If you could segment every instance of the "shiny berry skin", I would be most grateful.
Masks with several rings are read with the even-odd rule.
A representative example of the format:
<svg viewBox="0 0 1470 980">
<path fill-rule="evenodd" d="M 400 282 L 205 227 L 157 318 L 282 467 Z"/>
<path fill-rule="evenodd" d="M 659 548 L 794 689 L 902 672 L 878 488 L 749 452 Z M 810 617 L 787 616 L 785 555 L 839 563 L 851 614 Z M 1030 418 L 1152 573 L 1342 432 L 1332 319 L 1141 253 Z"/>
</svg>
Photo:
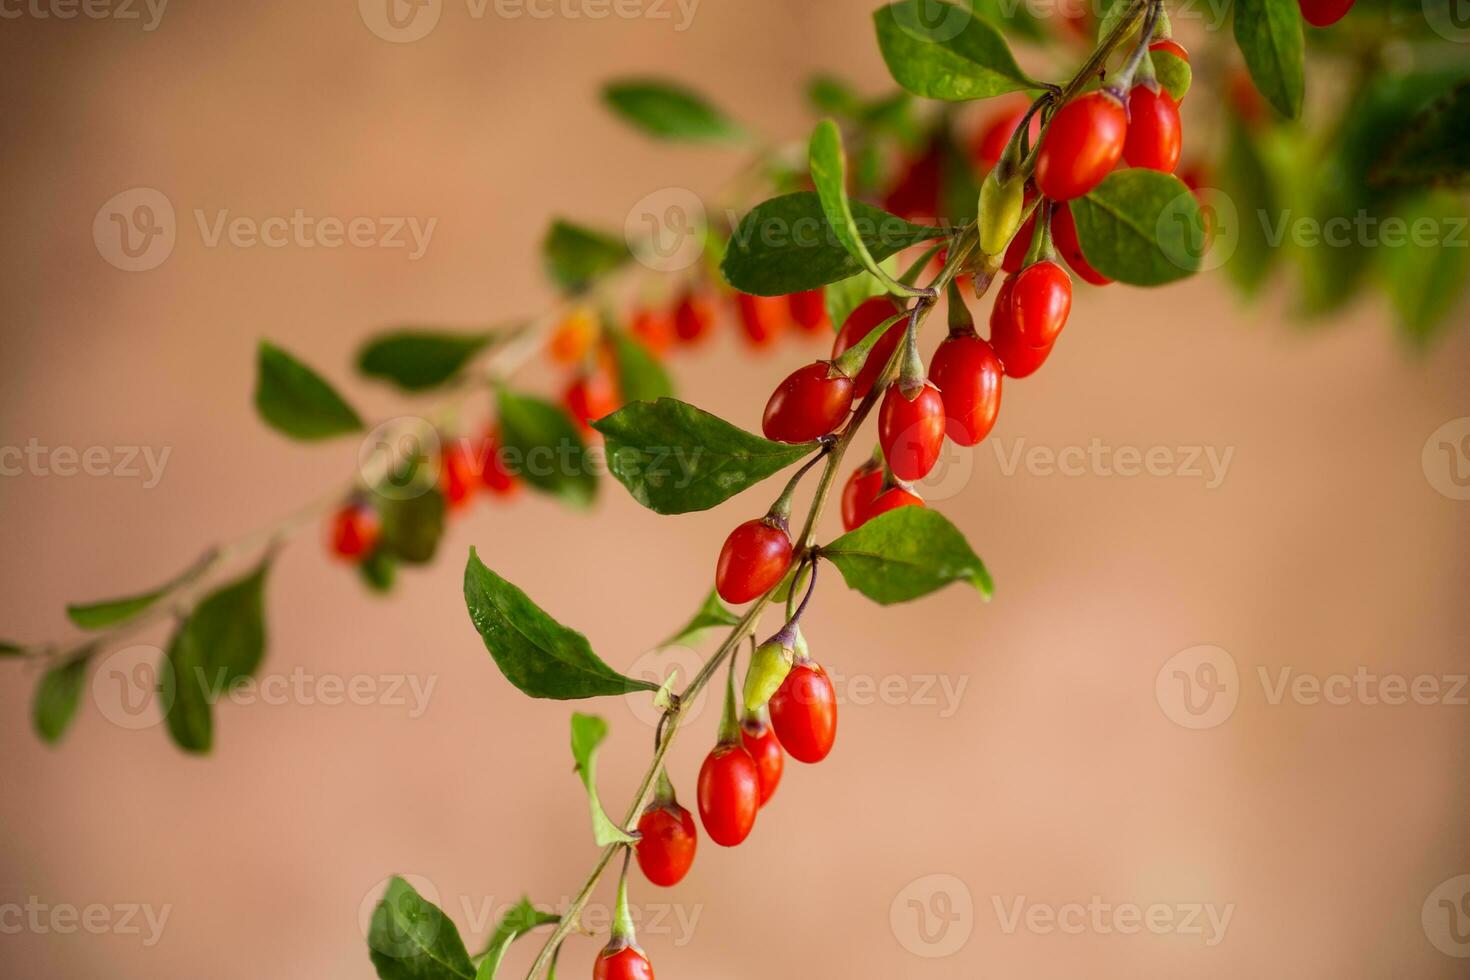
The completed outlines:
<svg viewBox="0 0 1470 980">
<path fill-rule="evenodd" d="M 786 297 L 788 305 L 788 312 L 792 321 L 806 332 L 818 332 L 828 325 L 828 317 L 825 304 L 825 291 L 822 286 L 815 289 L 790 294 Z"/>
<path fill-rule="evenodd" d="M 481 441 L 479 452 L 480 473 L 482 485 L 494 495 L 504 497 L 512 496 L 519 490 L 520 484 L 518 477 L 507 468 L 501 454 L 501 442 L 498 430 L 492 428 Z"/>
<path fill-rule="evenodd" d="M 1028 267 L 1014 277 L 1010 297 L 1010 319 L 1018 337 L 1031 347 L 1050 347 L 1065 325 L 1071 307 L 1072 291 L 1070 276 L 1055 262 L 1044 260 Z"/>
<path fill-rule="evenodd" d="M 742 745 L 756 764 L 759 778 L 759 804 L 763 807 L 772 797 L 778 786 L 784 770 L 784 754 L 780 743 L 771 725 L 763 722 L 749 722 L 742 725 Z"/>
<path fill-rule="evenodd" d="M 788 443 L 797 443 L 809 441 L 832 432 L 844 422 L 851 408 L 854 396 L 854 381 L 834 369 L 829 361 L 816 361 L 792 373 L 777 388 L 770 397 L 763 414 L 763 432 L 768 439 Z"/>
<path fill-rule="evenodd" d="M 926 381 L 916 392 L 906 393 L 901 384 L 894 384 L 886 391 L 879 416 L 879 441 L 891 471 L 898 479 L 908 481 L 921 479 L 931 471 L 939 457 L 945 434 L 945 408 L 939 389 L 931 382 Z"/>
<path fill-rule="evenodd" d="M 960 446 L 975 446 L 989 434 L 997 418 L 1001 400 L 1003 367 L 989 344 L 973 334 L 948 337 L 936 351 L 929 367 L 928 377 L 938 388 L 943 402 L 947 436 Z"/>
<path fill-rule="evenodd" d="M 881 489 L 883 478 L 882 466 L 872 459 L 853 471 L 844 486 L 841 497 L 841 519 L 845 531 L 851 531 L 861 523 L 860 517 L 863 511 L 876 497 Z"/>
<path fill-rule="evenodd" d="M 593 980 L 654 980 L 654 974 L 650 963 L 643 951 L 636 946 L 629 945 L 610 953 L 604 951 L 598 955 L 593 965 Z"/>
<path fill-rule="evenodd" d="M 1011 276 L 1006 279 L 997 295 L 990 319 L 990 344 L 1002 364 L 1006 376 L 1017 378 L 1025 377 L 1035 372 L 1047 358 L 1052 348 L 1048 346 L 1034 347 L 1026 343 L 1020 336 L 1013 323 L 1011 296 L 1016 276 Z"/>
<path fill-rule="evenodd" d="M 1132 89 L 1129 96 L 1130 119 L 1123 155 L 1129 166 L 1172 173 L 1179 161 L 1182 145 L 1181 124 L 1178 106 L 1167 92 L 1161 88 L 1157 93 L 1140 84 Z"/>
<path fill-rule="evenodd" d="M 1347 14 L 1354 4 L 1354 0 L 1298 0 L 1302 17 L 1312 26 L 1320 28 L 1331 26 Z"/>
<path fill-rule="evenodd" d="M 789 568 L 792 556 L 792 545 L 787 531 L 767 517 L 747 521 L 736 527 L 726 539 L 719 556 L 716 572 L 716 588 L 721 598 L 732 604 L 743 604 L 765 593 L 777 583 Z"/>
<path fill-rule="evenodd" d="M 912 506 L 925 507 L 924 501 L 917 494 L 903 487 L 893 486 L 877 495 L 860 513 L 859 526 L 880 515 L 902 507 Z"/>
<path fill-rule="evenodd" d="M 808 660 L 796 663 L 769 704 L 773 728 L 783 748 L 798 761 L 810 764 L 822 761 L 831 751 L 836 736 L 837 710 L 833 685 L 825 670 L 818 663 Z"/>
<path fill-rule="evenodd" d="M 676 336 L 672 314 L 653 308 L 641 308 L 633 314 L 630 326 L 631 333 L 652 353 L 662 353 L 673 346 Z"/>
<path fill-rule="evenodd" d="M 688 343 L 695 342 L 703 338 L 714 325 L 715 315 L 714 301 L 707 291 L 691 287 L 682 294 L 675 307 L 674 316 L 675 333 L 681 342 Z"/>
<path fill-rule="evenodd" d="M 440 489 L 450 509 L 456 509 L 468 503 L 482 481 L 478 462 L 468 441 L 462 438 L 456 438 L 444 443 L 441 453 Z"/>
<path fill-rule="evenodd" d="M 345 505 L 334 514 L 330 526 L 330 546 L 333 553 L 346 560 L 357 561 L 364 559 L 375 549 L 380 536 L 380 522 L 376 511 L 366 504 L 354 502 Z"/>
<path fill-rule="evenodd" d="M 788 314 L 788 305 L 784 296 L 760 296 L 744 293 L 737 293 L 735 299 L 740 321 L 747 339 L 754 347 L 764 347 L 772 343 L 783 330 Z"/>
<path fill-rule="evenodd" d="M 1026 255 L 1031 245 L 1037 219 L 1037 211 L 1033 210 L 1032 214 L 1023 223 L 1007 249 L 1002 261 L 1002 270 L 1008 273 L 1017 273 L 1023 268 Z"/>
<path fill-rule="evenodd" d="M 565 390 L 563 399 L 565 406 L 572 417 L 585 432 L 593 431 L 590 424 L 617 409 L 618 403 L 616 387 L 610 374 L 599 370 L 579 374 Z"/>
<path fill-rule="evenodd" d="M 749 753 L 739 744 L 716 745 L 704 761 L 698 779 L 697 796 L 701 820 L 710 838 L 719 846 L 732 847 L 744 841 L 753 827 L 760 804 L 759 769 Z"/>
<path fill-rule="evenodd" d="M 1053 209 L 1050 226 L 1054 246 L 1065 260 L 1069 268 L 1088 283 L 1100 286 L 1109 284 L 1114 281 L 1100 273 L 1090 265 L 1083 254 L 1078 237 L 1074 218 L 1069 205 L 1059 203 Z"/>
<path fill-rule="evenodd" d="M 1037 187 L 1045 197 L 1061 201 L 1070 200 L 1088 193 L 1114 168 L 1121 158 L 1129 124 L 1126 110 L 1120 99 L 1109 92 L 1100 90 L 1085 94 L 1064 105 L 1053 117 L 1039 147 L 1034 177 Z"/>
<path fill-rule="evenodd" d="M 635 850 L 637 861 L 646 878 L 653 884 L 663 887 L 671 887 L 683 879 L 692 865 L 697 849 L 697 833 L 694 821 L 689 811 L 675 803 L 655 803 L 646 808 L 639 821 L 637 828 L 641 836 Z"/>
<path fill-rule="evenodd" d="M 834 359 L 857 344 L 884 321 L 896 315 L 899 310 L 888 297 L 873 297 L 858 305 L 847 317 L 834 342 L 832 355 Z M 863 367 L 855 379 L 853 394 L 855 399 L 861 399 L 870 392 L 878 377 L 896 349 L 903 335 L 903 321 L 896 321 L 882 336 L 870 350 Z"/>
<path fill-rule="evenodd" d="M 1153 40 L 1149 45 L 1149 52 L 1164 52 L 1174 55 L 1187 63 L 1191 60 L 1187 49 L 1181 44 L 1170 38 Z"/>
</svg>

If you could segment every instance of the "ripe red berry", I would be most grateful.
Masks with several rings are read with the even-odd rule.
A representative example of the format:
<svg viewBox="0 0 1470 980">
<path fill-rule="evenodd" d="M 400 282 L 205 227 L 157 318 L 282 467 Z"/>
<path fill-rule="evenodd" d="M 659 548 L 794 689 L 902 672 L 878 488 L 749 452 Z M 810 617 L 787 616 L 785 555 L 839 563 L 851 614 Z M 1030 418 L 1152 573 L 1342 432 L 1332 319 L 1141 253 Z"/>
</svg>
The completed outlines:
<svg viewBox="0 0 1470 980">
<path fill-rule="evenodd" d="M 1064 105 L 1053 117 L 1039 147 L 1034 177 L 1037 187 L 1046 198 L 1064 201 L 1087 194 L 1113 169 L 1121 158 L 1129 124 L 1126 110 L 1121 100 L 1111 92 L 1100 90 L 1085 94 Z"/>
<path fill-rule="evenodd" d="M 479 456 L 481 481 L 485 488 L 497 496 L 513 496 L 518 490 L 520 485 L 517 476 L 506 467 L 502 453 L 499 429 L 491 428 L 482 440 L 479 449 Z"/>
<path fill-rule="evenodd" d="M 1034 234 L 1037 217 L 1037 212 L 1033 211 L 1020 228 L 1008 247 L 1002 261 L 1002 270 L 1008 273 L 1017 273 L 1023 268 L 1026 254 L 1029 250 Z"/>
<path fill-rule="evenodd" d="M 697 834 L 692 815 L 680 804 L 654 802 L 647 807 L 640 819 L 637 828 L 641 836 L 635 850 L 638 863 L 645 876 L 651 883 L 663 887 L 671 887 L 683 879 L 691 867 L 697 848 Z"/>
<path fill-rule="evenodd" d="M 630 327 L 632 334 L 650 351 L 657 354 L 662 353 L 672 346 L 676 338 L 673 318 L 668 312 L 651 307 L 641 307 L 633 314 Z"/>
<path fill-rule="evenodd" d="M 1171 174 L 1178 163 L 1182 146 L 1181 124 L 1178 106 L 1167 92 L 1161 88 L 1157 93 L 1142 85 L 1132 88 L 1129 97 L 1130 120 L 1124 147 L 1124 159 L 1131 167 L 1146 168 Z"/>
<path fill-rule="evenodd" d="M 753 346 L 764 347 L 773 342 L 783 329 L 788 315 L 788 306 L 784 296 L 758 296 L 741 292 L 736 294 L 736 306 L 745 336 Z"/>
<path fill-rule="evenodd" d="M 894 384 L 885 393 L 879 420 L 879 441 L 890 469 L 896 478 L 903 480 L 919 480 L 928 474 L 938 460 L 945 433 L 945 416 L 944 403 L 939 390 L 933 383 L 926 381 L 919 389 L 907 394 L 901 384 Z"/>
<path fill-rule="evenodd" d="M 812 660 L 804 660 L 795 664 L 770 702 L 769 707 L 773 726 L 783 748 L 794 758 L 803 763 L 818 763 L 828 756 L 835 741 L 837 714 L 835 694 L 831 680 L 823 668 Z"/>
<path fill-rule="evenodd" d="M 611 947 L 598 955 L 593 965 L 593 980 L 654 980 L 654 974 L 650 962 L 642 950 L 634 944 L 615 949 Z"/>
<path fill-rule="evenodd" d="M 790 294 L 786 297 L 792 321 L 807 332 L 818 332 L 828 325 L 828 317 L 825 304 L 825 288 L 819 287 L 815 289 Z"/>
<path fill-rule="evenodd" d="M 698 806 L 702 822 L 710 838 L 719 846 L 732 847 L 744 841 L 753 827 L 760 804 L 759 770 L 755 762 L 743 746 L 736 744 L 722 744 L 716 746 L 703 762 L 698 780 Z"/>
<path fill-rule="evenodd" d="M 910 489 L 899 486 L 894 486 L 878 494 L 859 515 L 859 524 L 863 524 L 882 514 L 903 507 L 911 506 L 924 507 L 925 505 L 922 499 Z"/>
<path fill-rule="evenodd" d="M 619 406 L 616 386 L 610 374 L 600 370 L 579 373 L 565 390 L 563 400 L 566 408 L 573 418 L 584 431 L 592 432 L 591 423 L 614 411 Z"/>
<path fill-rule="evenodd" d="M 1299 0 L 1299 8 L 1304 19 L 1313 26 L 1320 28 L 1330 26 L 1346 15 L 1353 5 L 1354 0 Z"/>
<path fill-rule="evenodd" d="M 1006 108 L 996 113 L 979 128 L 971 145 L 971 159 L 980 169 L 988 169 L 999 161 L 1008 143 L 1028 108 L 1025 100 L 1018 100 Z M 1034 140 L 1039 130 L 1040 114 L 1033 114 L 1029 127 L 1031 139 Z"/>
<path fill-rule="evenodd" d="M 1051 346 L 1033 347 L 1022 339 L 1014 324 L 1012 312 L 1012 297 L 1016 276 L 1011 276 L 1004 281 L 997 295 L 990 318 L 990 344 L 1002 364 L 1006 376 L 1021 378 L 1030 375 L 1043 364 L 1051 350 Z"/>
<path fill-rule="evenodd" d="M 742 724 L 742 744 L 755 763 L 758 771 L 760 796 L 758 801 L 762 807 L 771 799 L 779 784 L 784 768 L 784 753 L 772 726 L 765 721 L 753 719 Z"/>
<path fill-rule="evenodd" d="M 789 568 L 792 556 L 792 545 L 787 531 L 770 517 L 748 520 L 736 527 L 726 539 L 719 556 L 716 572 L 716 588 L 722 599 L 733 604 L 743 604 L 765 593 L 777 583 Z"/>
<path fill-rule="evenodd" d="M 791 373 L 775 390 L 767 403 L 763 417 L 763 432 L 768 439 L 790 443 L 805 442 L 833 432 L 846 420 L 854 397 L 854 381 L 834 369 L 830 361 L 817 361 Z"/>
<path fill-rule="evenodd" d="M 883 480 L 883 469 L 881 464 L 870 459 L 852 472 L 844 486 L 841 498 L 841 517 L 844 530 L 851 531 L 861 523 L 861 514 L 880 492 Z"/>
<path fill-rule="evenodd" d="M 832 355 L 834 359 L 857 344 L 884 321 L 897 314 L 899 310 L 887 296 L 871 298 L 858 305 L 847 317 L 834 342 Z M 870 392 L 879 375 L 890 359 L 903 336 L 903 321 L 898 321 L 889 328 L 870 350 L 867 358 L 854 383 L 853 397 L 860 400 Z"/>
<path fill-rule="evenodd" d="M 1106 285 L 1113 282 L 1090 265 L 1083 254 L 1078 237 L 1074 217 L 1068 204 L 1058 203 L 1053 209 L 1050 227 L 1054 246 L 1074 272 L 1086 281 L 1094 285 Z"/>
<path fill-rule="evenodd" d="M 975 446 L 989 434 L 997 418 L 1001 399 L 1003 368 L 1000 361 L 988 343 L 973 334 L 948 337 L 936 351 L 929 367 L 929 378 L 938 388 L 943 401 L 947 436 L 958 445 Z"/>
<path fill-rule="evenodd" d="M 466 439 L 455 438 L 446 442 L 441 451 L 440 489 L 448 506 L 452 509 L 459 508 L 468 502 L 481 482 L 480 468 L 475 458 L 475 454 Z"/>
<path fill-rule="evenodd" d="M 886 194 L 883 209 L 910 220 L 932 219 L 938 214 L 944 157 L 944 144 L 937 139 L 931 142 L 924 152 L 909 163 L 898 180 Z"/>
<path fill-rule="evenodd" d="M 675 307 L 674 319 L 675 331 L 679 339 L 686 343 L 698 341 L 706 335 L 713 326 L 715 318 L 714 301 L 708 291 L 697 287 L 691 287 L 682 294 Z"/>
<path fill-rule="evenodd" d="M 1070 276 L 1057 263 L 1044 259 L 1028 267 L 1013 278 L 1010 296 L 1010 319 L 1018 337 L 1030 347 L 1050 347 L 1065 325 L 1071 307 L 1072 291 Z"/>
<path fill-rule="evenodd" d="M 351 502 L 341 507 L 333 516 L 330 527 L 330 545 L 333 553 L 344 559 L 356 561 L 366 558 L 375 548 L 380 536 L 380 522 L 377 512 L 365 503 Z"/>
</svg>

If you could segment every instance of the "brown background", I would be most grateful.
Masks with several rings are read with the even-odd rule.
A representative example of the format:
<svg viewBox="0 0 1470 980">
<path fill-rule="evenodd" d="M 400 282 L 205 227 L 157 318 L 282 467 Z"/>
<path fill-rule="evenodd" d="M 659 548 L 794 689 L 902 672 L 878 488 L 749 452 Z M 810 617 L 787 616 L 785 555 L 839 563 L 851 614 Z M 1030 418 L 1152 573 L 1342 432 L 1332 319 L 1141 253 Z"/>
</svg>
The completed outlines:
<svg viewBox="0 0 1470 980">
<path fill-rule="evenodd" d="M 1255 672 L 1463 674 L 1469 505 L 1436 493 L 1419 462 L 1428 434 L 1469 409 L 1463 330 L 1426 360 L 1405 356 L 1375 299 L 1316 333 L 1292 326 L 1282 294 L 1246 311 L 1214 275 L 1156 293 L 1115 288 L 1081 293 L 1066 337 L 1043 373 L 1009 387 L 993 446 L 978 449 L 964 492 L 938 504 L 974 541 L 999 581 L 992 605 L 957 587 L 913 606 L 879 610 L 827 579 L 809 626 L 814 653 L 837 672 L 917 688 L 936 674 L 968 686 L 952 718 L 918 698 L 844 707 L 835 755 L 815 770 L 794 765 L 748 845 L 733 853 L 705 844 L 688 883 L 667 895 L 636 887 L 638 902 L 677 902 L 694 935 L 644 933 L 660 977 L 1452 977 L 1464 968 L 1427 941 L 1419 910 L 1433 887 L 1470 867 L 1465 835 L 1466 707 L 1269 703 Z M 669 20 L 474 19 L 456 2 L 424 41 L 388 45 L 338 3 L 176 4 L 150 34 L 133 21 L 11 19 L 0 26 L 4 99 L 3 445 L 170 447 L 164 480 L 26 475 L 0 479 L 6 633 L 25 640 L 65 634 L 62 604 L 161 582 L 209 542 L 267 523 L 351 470 L 355 444 L 301 449 L 260 426 L 249 404 L 255 341 L 267 335 L 319 366 L 374 418 L 400 413 L 400 399 L 349 378 L 350 353 L 367 330 L 403 321 L 471 325 L 536 311 L 550 299 L 534 249 L 550 213 L 618 227 L 635 199 L 663 187 L 713 193 L 736 168 L 728 152 L 653 146 L 609 119 L 593 98 L 603 77 L 650 70 L 688 79 L 775 138 L 799 138 L 809 121 L 793 92 L 814 68 L 886 87 L 863 3 L 706 3 L 683 33 Z M 422 718 L 394 706 L 221 706 L 214 758 L 185 759 L 156 728 L 129 733 L 87 703 L 62 748 L 40 746 L 25 720 L 34 676 L 11 665 L 0 688 L 0 903 L 171 905 L 161 943 L 146 949 L 137 935 L 0 934 L 0 972 L 17 977 L 369 977 L 358 913 L 392 871 L 426 876 L 473 944 L 484 938 L 464 912 L 530 895 L 554 903 L 573 891 L 595 855 L 565 742 L 569 706 L 529 702 L 501 679 L 466 619 L 457 583 L 469 545 L 625 670 L 697 603 L 725 529 L 765 507 L 764 489 L 712 513 L 661 520 L 609 484 L 595 515 L 570 514 L 539 498 L 477 510 L 452 528 L 441 561 L 380 602 L 327 560 L 309 532 L 271 574 L 269 673 L 413 675 L 437 684 Z M 266 217 L 300 208 L 313 215 L 415 215 L 439 219 L 427 256 L 409 263 L 402 251 L 204 248 L 192 209 Z M 1095 438 L 1110 446 L 1233 448 L 1227 479 L 1004 474 L 993 448 L 1085 446 Z M 1185 935 L 1005 931 L 995 905 L 1088 903 L 1233 905 L 1223 942 Z M 180 210 L 178 249 L 155 271 L 127 275 L 101 260 L 90 234 L 93 213 L 117 191 L 157 187 Z M 751 427 L 772 384 L 808 351 L 750 359 L 729 335 L 674 365 L 684 397 Z M 1239 707 L 1224 725 L 1196 732 L 1170 722 L 1154 696 L 1154 677 L 1171 655 L 1203 643 L 1228 649 L 1243 678 Z M 911 883 L 938 872 L 963 880 L 974 904 L 973 932 L 954 958 L 915 957 L 890 923 L 890 904 Z M 611 809 L 621 811 L 644 762 L 649 732 L 628 705 L 605 703 L 613 731 L 599 774 Z M 686 802 L 716 717 L 707 710 L 673 754 Z M 596 940 L 570 945 L 564 974 L 584 977 Z"/>
</svg>

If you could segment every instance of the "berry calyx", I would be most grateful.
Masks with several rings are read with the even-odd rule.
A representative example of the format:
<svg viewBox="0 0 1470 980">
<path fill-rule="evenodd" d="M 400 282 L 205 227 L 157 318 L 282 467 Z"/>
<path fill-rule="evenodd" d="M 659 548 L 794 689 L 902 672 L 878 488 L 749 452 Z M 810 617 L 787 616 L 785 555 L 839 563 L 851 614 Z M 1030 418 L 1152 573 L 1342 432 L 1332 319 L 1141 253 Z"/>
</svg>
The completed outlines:
<svg viewBox="0 0 1470 980">
<path fill-rule="evenodd" d="M 1118 96 L 1106 89 L 1087 93 L 1062 106 L 1053 117 L 1040 143 L 1034 175 L 1037 187 L 1045 197 L 1061 202 L 1087 194 L 1111 172 L 1121 158 L 1129 124 L 1126 109 Z"/>
<path fill-rule="evenodd" d="M 1299 0 L 1299 6 L 1303 19 L 1313 26 L 1321 28 L 1333 25 L 1348 13 L 1354 4 L 1354 0 Z"/>
<path fill-rule="evenodd" d="M 1072 291 L 1070 276 L 1056 262 L 1044 260 L 1027 267 L 1013 279 L 1010 294 L 1010 320 L 1021 342 L 1033 347 L 1050 347 L 1065 325 L 1071 307 Z"/>
<path fill-rule="evenodd" d="M 628 945 L 617 948 L 610 946 L 597 956 L 593 966 L 593 980 L 654 980 L 654 974 L 650 963 L 645 953 L 635 945 Z"/>
<path fill-rule="evenodd" d="M 599 369 L 579 373 L 565 390 L 563 399 L 566 409 L 584 432 L 592 432 L 591 423 L 615 411 L 618 406 L 618 397 L 615 383 L 610 375 Z"/>
<path fill-rule="evenodd" d="M 928 375 L 940 391 L 944 410 L 946 435 L 960 446 L 975 446 L 987 436 L 995 424 L 1001 401 L 1003 366 L 990 345 L 972 332 L 951 336 L 940 344 L 931 361 Z"/>
<path fill-rule="evenodd" d="M 721 598 L 732 604 L 742 604 L 760 596 L 776 585 L 789 568 L 792 556 L 792 545 L 785 523 L 770 516 L 743 522 L 729 534 L 720 552 L 715 577 L 716 589 Z"/>
<path fill-rule="evenodd" d="M 938 460 L 945 433 L 945 408 L 939 389 L 929 380 L 910 390 L 901 384 L 892 385 L 885 394 L 879 417 L 879 440 L 889 467 L 896 478 L 903 480 L 919 480 L 928 474 Z"/>
<path fill-rule="evenodd" d="M 863 510 L 871 503 L 881 490 L 883 479 L 883 465 L 878 459 L 874 458 L 863 463 L 852 472 L 844 486 L 840 503 L 841 519 L 845 531 L 851 531 L 861 524 L 860 516 Z"/>
<path fill-rule="evenodd" d="M 457 509 L 467 504 L 482 481 L 480 467 L 467 440 L 463 438 L 455 438 L 446 442 L 441 452 L 440 489 L 450 509 Z"/>
<path fill-rule="evenodd" d="M 333 515 L 330 525 L 330 546 L 333 553 L 343 559 L 350 561 L 361 561 L 367 558 L 377 546 L 381 531 L 381 525 L 377 511 L 364 502 L 354 500 L 344 505 Z"/>
<path fill-rule="evenodd" d="M 879 493 L 860 514 L 859 525 L 890 511 L 909 506 L 925 507 L 924 501 L 909 487 L 893 485 Z"/>
<path fill-rule="evenodd" d="M 766 437 L 775 441 L 797 443 L 813 440 L 834 431 L 846 420 L 854 398 L 854 381 L 836 369 L 832 362 L 819 360 L 790 374 L 771 395 L 763 414 L 763 431 Z"/>
<path fill-rule="evenodd" d="M 742 722 L 742 744 L 755 763 L 758 772 L 759 792 L 759 804 L 762 808 L 773 796 L 780 782 L 784 769 L 784 752 L 765 711 L 747 716 Z"/>
<path fill-rule="evenodd" d="M 788 305 L 784 296 L 758 296 L 741 292 L 736 294 L 736 306 L 745 335 L 752 345 L 759 348 L 769 346 L 783 330 L 788 313 Z"/>
<path fill-rule="evenodd" d="M 1157 92 L 1145 85 L 1136 85 L 1129 94 L 1129 122 L 1122 156 L 1129 166 L 1172 173 L 1178 164 L 1182 147 L 1181 123 L 1178 106 L 1169 94 L 1161 88 Z"/>
<path fill-rule="evenodd" d="M 665 771 L 661 771 L 655 798 L 644 811 L 637 826 L 640 836 L 635 852 L 639 867 L 650 882 L 661 887 L 672 887 L 684 878 L 692 865 L 697 849 L 697 832 L 691 813 L 678 803 Z"/>
<path fill-rule="evenodd" d="M 822 667 L 814 661 L 804 659 L 797 662 L 770 703 L 771 722 L 777 737 L 785 751 L 798 761 L 810 764 L 819 762 L 826 758 L 834 745 L 837 722 L 835 692 L 830 678 Z"/>
<path fill-rule="evenodd" d="M 871 331 L 899 312 L 899 308 L 886 296 L 870 298 L 857 306 L 848 316 L 834 341 L 832 357 L 837 358 L 864 339 Z M 891 358 L 903 336 L 903 326 L 901 321 L 894 324 L 878 339 L 869 352 L 863 366 L 854 379 L 853 397 L 860 400 L 870 392 L 878 377 Z"/>
<path fill-rule="evenodd" d="M 683 343 L 693 343 L 703 338 L 713 328 L 715 317 L 714 300 L 707 290 L 692 286 L 682 293 L 675 307 L 674 323 L 676 335 Z"/>
<path fill-rule="evenodd" d="M 1069 205 L 1059 203 L 1052 211 L 1050 226 L 1053 244 L 1058 253 L 1064 258 L 1068 267 L 1087 282 L 1099 286 L 1111 284 L 1113 280 L 1099 273 L 1087 260 L 1082 251 L 1078 237 L 1074 218 Z"/>
<path fill-rule="evenodd" d="M 822 286 L 815 289 L 790 294 L 786 297 L 788 304 L 788 311 L 792 321 L 805 331 L 811 333 L 821 332 L 829 323 L 825 302 L 825 291 Z"/>
</svg>

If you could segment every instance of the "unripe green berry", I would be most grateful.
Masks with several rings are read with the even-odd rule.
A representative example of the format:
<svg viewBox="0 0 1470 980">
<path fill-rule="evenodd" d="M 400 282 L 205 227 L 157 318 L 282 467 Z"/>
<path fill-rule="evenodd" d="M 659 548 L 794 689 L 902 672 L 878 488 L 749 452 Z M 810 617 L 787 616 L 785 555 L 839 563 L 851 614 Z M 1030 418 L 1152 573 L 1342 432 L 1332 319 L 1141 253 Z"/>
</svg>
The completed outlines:
<svg viewBox="0 0 1470 980">
<path fill-rule="evenodd" d="M 751 658 L 744 685 L 744 697 L 747 710 L 751 712 L 758 711 L 765 706 L 782 684 L 796 659 L 795 647 L 798 642 L 804 651 L 805 643 L 797 630 L 793 637 L 784 630 L 757 647 Z"/>
<path fill-rule="evenodd" d="M 985 254 L 994 255 L 1003 253 L 1020 226 L 1024 207 L 1024 193 L 1023 180 L 1011 179 L 1002 183 L 997 176 L 1002 167 L 996 166 L 985 179 L 980 190 L 978 221 L 980 247 Z"/>
</svg>

